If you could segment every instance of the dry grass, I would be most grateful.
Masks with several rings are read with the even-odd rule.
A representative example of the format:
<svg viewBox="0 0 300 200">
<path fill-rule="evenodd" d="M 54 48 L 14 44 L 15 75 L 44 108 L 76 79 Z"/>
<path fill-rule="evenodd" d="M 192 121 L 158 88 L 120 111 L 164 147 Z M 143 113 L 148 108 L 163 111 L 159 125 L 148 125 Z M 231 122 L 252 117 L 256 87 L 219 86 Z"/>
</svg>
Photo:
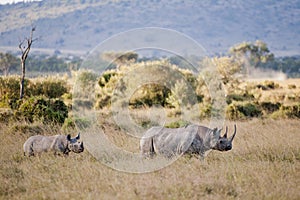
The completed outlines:
<svg viewBox="0 0 300 200">
<path fill-rule="evenodd" d="M 278 81 L 280 80 L 276 80 L 272 81 L 277 85 L 278 85 L 278 88 L 267 90 L 265 90 L 255 89 L 251 91 L 254 95 L 258 101 L 262 102 L 264 101 L 277 102 L 282 103 L 286 105 L 298 103 L 300 100 L 300 79 L 285 79 L 287 80 Z M 243 86 L 244 85 L 246 85 L 250 87 L 254 85 L 261 84 L 265 82 L 265 80 L 263 81 L 251 80 L 253 81 L 244 82 Z"/>
<path fill-rule="evenodd" d="M 71 154 L 68 158 L 44 154 L 40 157 L 22 157 L 22 144 L 31 133 L 43 130 L 46 135 L 49 131 L 49 127 L 35 125 L 32 129 L 24 128 L 24 124 L 16 125 L 22 128 L 12 128 L 11 126 L 1 125 L 0 156 L 0 199 L 126 199 L 236 199 L 300 199 L 300 158 L 299 133 L 300 123 L 296 120 L 283 120 L 279 121 L 267 120 L 253 120 L 246 122 L 237 122 L 238 132 L 234 144 L 233 150 L 225 153 L 217 152 L 210 153 L 205 162 L 201 162 L 195 158 L 186 156 L 181 158 L 171 165 L 155 172 L 140 174 L 135 174 L 120 172 L 105 166 L 99 162 L 86 151 L 81 154 Z M 131 145 L 120 142 L 121 146 L 128 146 L 132 149 L 138 149 L 134 140 Z M 121 135 L 120 131 L 111 127 L 110 132 L 115 130 L 116 136 Z M 233 127 L 233 122 L 228 122 L 229 127 Z M 49 133 L 54 134 L 54 130 Z"/>
</svg>

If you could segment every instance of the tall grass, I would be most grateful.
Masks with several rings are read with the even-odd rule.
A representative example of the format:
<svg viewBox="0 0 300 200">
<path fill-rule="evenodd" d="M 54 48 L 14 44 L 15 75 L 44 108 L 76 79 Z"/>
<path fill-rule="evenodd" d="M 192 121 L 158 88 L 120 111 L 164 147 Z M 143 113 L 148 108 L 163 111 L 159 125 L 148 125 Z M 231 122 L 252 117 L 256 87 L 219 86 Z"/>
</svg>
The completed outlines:
<svg viewBox="0 0 300 200">
<path fill-rule="evenodd" d="M 30 125 L 23 123 L 12 125 L 1 124 L 0 132 L 1 136 L 0 145 L 0 199 L 236 199 L 300 199 L 300 159 L 299 132 L 300 124 L 298 120 L 254 120 L 245 122 L 226 122 L 232 131 L 233 123 L 237 123 L 237 134 L 233 143 L 233 149 L 228 152 L 211 152 L 203 163 L 194 157 L 184 156 L 172 164 L 158 171 L 142 174 L 135 174 L 120 172 L 105 166 L 99 162 L 86 151 L 81 154 L 72 154 L 68 157 L 56 157 L 51 154 L 44 154 L 39 157 L 23 157 L 22 146 L 28 136 L 36 133 L 48 135 L 55 134 L 61 130 L 57 128 L 51 128 L 47 125 L 37 124 Z M 119 140 L 119 146 L 138 151 L 138 140 L 130 140 L 129 144 L 123 136 L 122 131 L 107 125 L 106 130 L 114 142 Z"/>
</svg>

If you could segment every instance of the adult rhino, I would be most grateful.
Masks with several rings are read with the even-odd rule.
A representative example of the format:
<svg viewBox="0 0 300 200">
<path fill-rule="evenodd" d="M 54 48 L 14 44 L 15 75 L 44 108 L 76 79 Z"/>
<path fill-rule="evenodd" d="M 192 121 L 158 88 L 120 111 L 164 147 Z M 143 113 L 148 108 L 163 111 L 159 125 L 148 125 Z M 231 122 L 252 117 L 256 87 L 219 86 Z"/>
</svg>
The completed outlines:
<svg viewBox="0 0 300 200">
<path fill-rule="evenodd" d="M 153 127 L 146 131 L 144 135 L 140 141 L 140 146 L 141 154 L 145 157 L 152 157 L 155 153 L 160 154 L 168 158 L 176 155 L 187 154 L 197 154 L 202 159 L 211 151 L 209 150 L 227 151 L 232 149 L 232 142 L 236 134 L 236 125 L 234 125 L 234 131 L 233 135 L 229 139 L 227 136 L 228 128 L 226 127 L 225 133 L 222 138 L 221 133 L 222 129 L 216 129 L 218 128 L 211 129 L 207 127 L 193 124 L 184 127 L 178 128 L 167 128 L 159 126 Z"/>
<path fill-rule="evenodd" d="M 72 151 L 76 153 L 80 153 L 84 151 L 83 141 L 79 141 L 80 137 L 80 133 L 75 137 L 73 139 L 69 133 L 67 136 L 63 135 L 46 136 L 38 135 L 32 136 L 27 139 L 23 146 L 24 154 L 24 155 L 31 156 L 45 152 L 53 151 L 55 155 L 61 153 L 65 155 L 68 155 L 70 151 Z"/>
</svg>

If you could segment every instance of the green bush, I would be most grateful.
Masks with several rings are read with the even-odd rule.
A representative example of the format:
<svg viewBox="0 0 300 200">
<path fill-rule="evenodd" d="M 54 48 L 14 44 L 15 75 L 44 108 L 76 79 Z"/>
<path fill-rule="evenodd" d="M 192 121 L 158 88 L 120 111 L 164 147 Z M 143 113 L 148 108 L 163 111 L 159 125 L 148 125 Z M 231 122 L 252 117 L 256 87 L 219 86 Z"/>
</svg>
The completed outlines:
<svg viewBox="0 0 300 200">
<path fill-rule="evenodd" d="M 82 89 L 85 89 L 89 88 L 92 84 L 93 86 L 95 82 L 98 78 L 98 75 L 92 72 L 93 71 L 89 71 L 81 70 L 83 71 L 79 71 L 79 73 L 77 77 L 77 80 L 79 84 Z"/>
<path fill-rule="evenodd" d="M 62 127 L 63 130 L 70 130 L 75 129 L 75 126 L 74 119 L 69 117 L 67 118 L 66 118 Z"/>
<path fill-rule="evenodd" d="M 288 84 L 288 89 L 296 89 L 298 87 L 294 84 Z"/>
<path fill-rule="evenodd" d="M 266 114 L 270 114 L 280 109 L 281 105 L 281 103 L 264 102 L 263 101 L 262 103 L 261 101 L 260 106 L 262 109 Z"/>
<path fill-rule="evenodd" d="M 7 77 L 0 77 L 0 97 L 1 107 L 14 107 L 15 104 L 18 99 L 19 99 L 20 95 L 20 78 L 16 76 L 9 76 Z M 24 86 L 27 87 L 30 81 L 27 79 L 25 79 Z"/>
<path fill-rule="evenodd" d="M 176 81 L 176 82 L 171 91 L 168 95 L 166 102 L 174 108 L 178 108 L 186 106 L 195 105 L 198 101 L 200 97 L 194 92 L 195 90 L 192 86 L 191 88 L 191 84 L 183 80 L 179 80 L 181 81 Z"/>
<path fill-rule="evenodd" d="M 146 84 L 137 90 L 132 96 L 129 102 L 129 105 L 135 107 L 146 105 L 150 107 L 154 105 L 158 105 L 165 106 L 167 105 L 167 101 L 166 100 L 169 95 L 172 92 L 168 88 L 162 85 L 156 84 Z"/>
<path fill-rule="evenodd" d="M 87 119 L 77 117 L 74 116 L 66 118 L 66 120 L 65 120 L 63 125 L 62 128 L 64 131 L 69 132 L 69 130 L 73 130 L 77 128 L 76 127 L 80 129 L 89 127 L 91 124 L 91 122 Z"/>
<path fill-rule="evenodd" d="M 135 92 L 130 98 L 129 105 L 133 107 L 160 105 L 166 107 L 179 107 L 177 104 L 184 105 L 197 103 L 198 100 L 201 101 L 203 97 L 202 95 L 193 94 L 194 98 L 189 98 L 193 95 L 186 94 L 186 91 L 195 91 L 198 84 L 197 79 L 191 71 L 181 69 L 163 60 L 153 62 L 151 61 L 140 63 L 136 63 L 107 71 L 102 74 L 98 81 L 100 88 L 97 92 L 96 108 L 103 108 L 110 105 L 110 101 L 114 102 L 116 101 L 114 97 L 122 97 L 126 92 L 132 88 L 136 88 Z M 135 85 L 135 77 L 137 83 L 143 82 L 139 79 L 143 78 L 144 74 L 149 74 L 150 78 L 157 81 L 149 82 L 149 78 L 145 80 L 147 84 L 140 87 L 140 85 Z M 157 70 L 161 70 L 161 74 L 157 77 Z M 170 98 L 171 90 L 175 93 Z M 164 79 L 169 81 L 165 84 L 163 82 Z M 171 72 L 175 75 L 170 76 Z M 185 86 L 182 82 L 186 82 Z"/>
<path fill-rule="evenodd" d="M 179 121 L 172 122 L 165 125 L 166 128 L 177 128 L 186 126 L 190 124 L 189 122 L 181 120 L 177 120 Z"/>
<path fill-rule="evenodd" d="M 115 71 L 111 70 L 112 71 L 107 71 L 103 73 L 98 82 L 99 86 L 103 88 L 103 86 L 104 88 L 109 81 L 110 81 L 111 77 L 116 76 L 117 74 Z"/>
<path fill-rule="evenodd" d="M 262 111 L 257 104 L 248 102 L 246 103 L 233 103 L 228 106 L 226 110 L 226 117 L 232 120 L 244 119 L 256 117 L 261 117 L 263 113 L 262 112 Z"/>
<path fill-rule="evenodd" d="M 16 112 L 16 116 L 19 118 L 24 119 L 27 121 L 32 122 L 39 121 L 43 123 L 63 124 L 65 119 L 68 117 L 68 109 L 64 102 L 60 100 L 46 100 L 42 97 L 30 97 L 32 98 L 25 99 L 21 101 L 18 109 Z"/>
<path fill-rule="evenodd" d="M 8 124 L 9 123 L 12 118 L 13 120 L 14 115 L 13 117 L 13 112 L 10 111 L 12 110 L 0 110 L 0 122 Z"/>
<path fill-rule="evenodd" d="M 45 79 L 45 80 L 34 82 L 36 83 L 31 83 L 29 84 L 27 89 L 29 90 L 26 92 L 30 94 L 30 96 L 44 96 L 48 98 L 60 98 L 63 94 L 67 93 L 69 89 L 68 89 L 66 81 L 61 80 Z"/>
<path fill-rule="evenodd" d="M 226 96 L 226 101 L 228 105 L 232 103 L 234 101 L 246 101 L 253 100 L 254 98 L 253 94 L 250 94 L 247 92 L 243 94 L 230 94 Z"/>
<path fill-rule="evenodd" d="M 282 118 L 300 118 L 300 104 L 297 104 L 293 105 L 282 105 L 279 110 L 276 111 L 271 114 L 271 118 L 277 119 Z"/>
<path fill-rule="evenodd" d="M 199 118 L 202 119 L 209 118 L 211 115 L 213 110 L 212 105 L 211 103 L 201 103 L 199 106 Z"/>
<path fill-rule="evenodd" d="M 278 84 L 273 81 L 265 80 L 267 81 L 265 81 L 261 84 L 259 84 L 255 87 L 260 88 L 263 90 L 268 90 L 275 89 L 279 88 L 279 84 Z"/>
<path fill-rule="evenodd" d="M 282 108 L 286 114 L 288 118 L 300 118 L 300 104 L 296 105 L 284 106 Z"/>
<path fill-rule="evenodd" d="M 102 108 L 107 107 L 111 105 L 111 96 L 109 95 L 105 95 L 107 96 L 102 96 L 98 97 L 96 102 L 95 104 L 95 108 L 97 108 L 104 109 Z"/>
<path fill-rule="evenodd" d="M 62 96 L 63 94 L 67 93 L 69 89 L 68 89 L 66 81 L 53 79 L 43 79 L 39 81 L 34 82 L 27 79 L 25 79 L 25 94 L 24 98 L 27 98 L 31 96 L 44 96 L 48 98 L 58 98 Z M 7 77 L 0 77 L 0 106 L 3 107 L 9 107 L 15 109 L 17 106 L 17 102 L 19 99 L 20 82 L 20 78 L 16 76 L 11 76 Z"/>
</svg>

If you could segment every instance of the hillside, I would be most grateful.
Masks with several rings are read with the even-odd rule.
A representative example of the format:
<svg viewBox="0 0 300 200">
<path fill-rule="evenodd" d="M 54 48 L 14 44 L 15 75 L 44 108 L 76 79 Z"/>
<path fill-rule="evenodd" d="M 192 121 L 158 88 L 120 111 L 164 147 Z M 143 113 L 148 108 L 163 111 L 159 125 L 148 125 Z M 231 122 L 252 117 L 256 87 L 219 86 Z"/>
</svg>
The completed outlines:
<svg viewBox="0 0 300 200">
<path fill-rule="evenodd" d="M 86 52 L 92 49 L 98 44 L 112 35 L 134 28 L 149 27 L 161 27 L 173 29 L 183 33 L 194 39 L 205 47 L 211 54 L 225 53 L 232 45 L 245 41 L 254 41 L 258 39 L 265 41 L 276 56 L 287 55 L 300 55 L 300 0 L 273 1 L 265 0 L 242 1 L 230 0 L 226 1 L 216 0 L 211 1 L 173 0 L 153 0 L 149 1 L 125 0 L 108 0 L 102 1 L 88 0 L 80 0 L 57 1 L 44 0 L 40 2 L 20 3 L 0 6 L 0 46 L 11 47 L 17 47 L 19 38 L 27 35 L 31 22 L 37 26 L 36 36 L 41 38 L 33 47 L 57 50 L 68 50 Z"/>
</svg>

